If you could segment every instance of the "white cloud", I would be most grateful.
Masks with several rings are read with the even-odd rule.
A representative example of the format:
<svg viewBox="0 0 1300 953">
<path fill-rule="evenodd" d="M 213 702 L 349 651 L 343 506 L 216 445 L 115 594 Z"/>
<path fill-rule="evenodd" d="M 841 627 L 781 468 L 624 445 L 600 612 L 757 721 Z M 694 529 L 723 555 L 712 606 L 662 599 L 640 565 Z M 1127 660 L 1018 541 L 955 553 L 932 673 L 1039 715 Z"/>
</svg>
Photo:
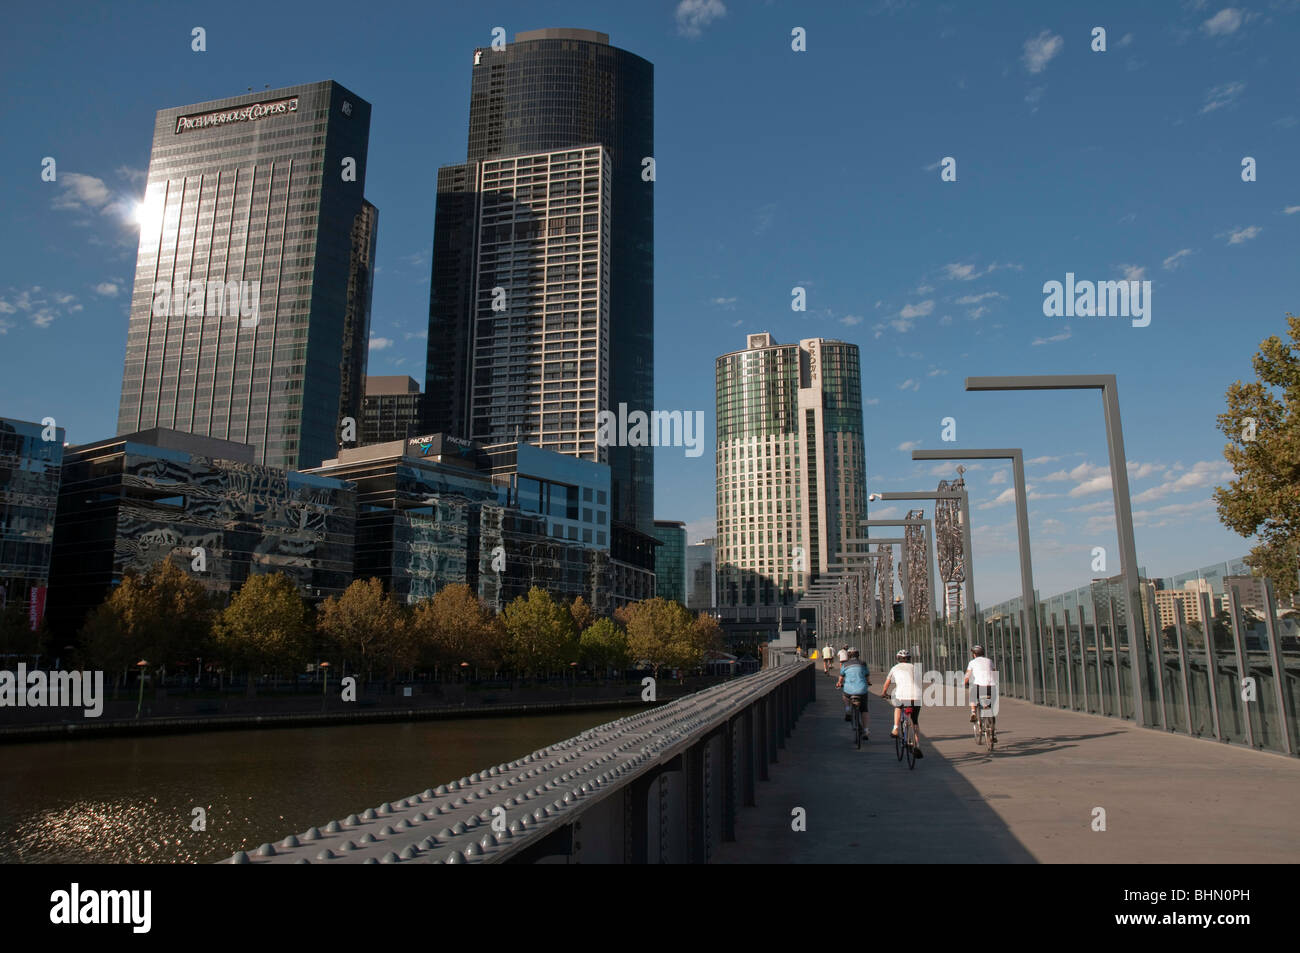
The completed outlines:
<svg viewBox="0 0 1300 953">
<path fill-rule="evenodd" d="M 860 316 L 852 315 L 847 315 L 840 319 L 840 323 L 841 323 L 847 326 L 854 326 L 860 324 L 864 319 Z"/>
<path fill-rule="evenodd" d="M 427 329 L 413 332 L 406 332 L 404 336 L 406 340 L 417 339 L 427 339 L 428 335 Z"/>
<path fill-rule="evenodd" d="M 898 389 L 902 390 L 906 390 L 910 389 L 914 391 L 919 391 L 920 384 L 916 380 L 909 378 L 899 385 Z"/>
<path fill-rule="evenodd" d="M 993 508 L 1011 502 L 1015 501 L 1015 488 L 1009 487 L 1003 491 L 994 500 L 979 504 L 977 508 L 981 510 Z"/>
<path fill-rule="evenodd" d="M 978 304 L 984 300 L 1004 298 L 1005 296 L 995 291 L 991 291 L 976 295 L 967 295 L 956 299 L 956 304 L 967 305 Z"/>
<path fill-rule="evenodd" d="M 864 401 L 864 404 L 868 406 L 874 406 L 880 403 L 880 398 L 869 398 Z"/>
<path fill-rule="evenodd" d="M 899 317 L 903 319 L 910 319 L 929 315 L 933 311 L 935 302 L 932 300 L 926 300 L 914 305 L 905 305 L 899 313 Z"/>
<path fill-rule="evenodd" d="M 1163 469 L 1161 465 L 1153 463 L 1139 463 L 1135 461 L 1128 461 L 1127 466 L 1129 478 L 1131 480 L 1143 479 L 1156 473 Z"/>
<path fill-rule="evenodd" d="M 1241 11 L 1230 7 L 1222 10 L 1202 23 L 1201 28 L 1207 35 L 1214 36 L 1228 35 L 1234 32 L 1241 26 L 1243 19 Z"/>
<path fill-rule="evenodd" d="M 726 14 L 726 6 L 719 0 L 681 0 L 676 9 L 675 15 L 679 34 L 694 38 L 701 36 L 703 29 Z"/>
<path fill-rule="evenodd" d="M 394 342 L 393 339 L 381 337 L 371 337 L 369 343 L 369 348 L 372 352 L 386 349 L 392 346 Z"/>
<path fill-rule="evenodd" d="M 1033 75 L 1042 72 L 1050 61 L 1063 49 L 1064 42 L 1061 36 L 1052 34 L 1050 30 L 1043 30 L 1040 34 L 1025 41 L 1022 59 L 1027 70 Z"/>
<path fill-rule="evenodd" d="M 1172 494 L 1184 492 L 1231 480 L 1233 476 L 1232 468 L 1222 461 L 1199 461 L 1181 472 L 1176 468 L 1167 472 L 1166 481 L 1132 497 L 1132 502 L 1137 503 L 1151 502 Z"/>
<path fill-rule="evenodd" d="M 1028 465 L 1041 465 L 1047 463 L 1059 461 L 1061 458 L 1057 456 L 1040 456 L 1023 461 Z"/>
<path fill-rule="evenodd" d="M 1143 279 L 1146 271 L 1145 267 L 1128 264 L 1122 264 L 1118 266 L 1127 281 L 1139 281 Z"/>
<path fill-rule="evenodd" d="M 1228 236 L 1228 245 L 1234 245 L 1243 243 L 1258 236 L 1262 230 L 1262 227 L 1254 225 L 1231 230 L 1225 233 L 1221 233 L 1216 237 L 1221 237 Z"/>
<path fill-rule="evenodd" d="M 52 200 L 52 207 L 58 210 L 67 210 L 102 209 L 111 199 L 111 192 L 102 180 L 92 176 L 69 172 L 60 174 L 57 179 L 63 190 Z"/>
<path fill-rule="evenodd" d="M 1042 478 L 1050 482 L 1074 480 L 1078 481 L 1101 475 L 1109 475 L 1109 468 L 1090 464 L 1085 462 L 1078 465 L 1068 471 L 1064 470 L 1056 471 Z"/>
<path fill-rule="evenodd" d="M 958 263 L 950 263 L 943 266 L 946 278 L 950 280 L 972 280 L 992 273 L 998 270 L 1008 269 L 1018 271 L 1023 271 L 1023 265 L 1014 263 L 1003 263 L 994 262 L 981 272 L 974 264 Z"/>
<path fill-rule="evenodd" d="M 1071 327 L 1067 324 L 1064 331 L 1055 335 L 1043 338 L 1037 338 L 1032 342 L 1032 346 L 1040 346 L 1049 343 L 1054 343 L 1069 340 L 1072 335 Z"/>
<path fill-rule="evenodd" d="M 0 297 L 0 313 L 7 314 L 22 313 L 34 327 L 47 328 L 56 320 L 68 314 L 73 314 L 84 310 L 84 306 L 77 302 L 77 295 L 56 292 L 52 293 L 44 292 L 41 286 L 32 286 L 21 291 L 9 290 L 14 296 L 11 301 Z M 12 322 L 6 322 L 8 328 L 13 326 Z"/>
<path fill-rule="evenodd" d="M 903 452 L 909 452 L 914 449 L 919 448 L 922 444 L 918 441 L 905 441 L 898 446 L 896 450 Z"/>
<path fill-rule="evenodd" d="M 945 369 L 934 367 L 927 372 L 927 376 L 931 377 L 945 375 L 949 372 Z"/>
<path fill-rule="evenodd" d="M 1295 213 L 1300 212 L 1300 205 L 1296 205 L 1294 206 L 1290 206 L 1283 209 L 1284 214 L 1290 215 Z"/>
<path fill-rule="evenodd" d="M 1109 490 L 1112 485 L 1111 476 L 1107 474 L 1093 477 L 1081 483 L 1070 490 L 1068 495 L 1072 498 L 1090 495 Z"/>
<path fill-rule="evenodd" d="M 1200 111 L 1202 114 L 1214 111 L 1227 106 L 1233 105 L 1246 87 L 1246 83 L 1241 81 L 1236 81 L 1213 87 L 1206 92 L 1206 102 Z"/>
<path fill-rule="evenodd" d="M 1131 33 L 1126 33 L 1116 44 L 1116 46 L 1122 48 L 1131 45 L 1134 39 L 1134 35 Z"/>
<path fill-rule="evenodd" d="M 1163 260 L 1162 264 L 1165 269 L 1170 270 L 1174 270 L 1179 267 L 1181 259 L 1193 253 L 1192 249 L 1188 248 L 1184 248 L 1179 250 Z"/>
<path fill-rule="evenodd" d="M 722 307 L 727 310 L 734 310 L 734 305 L 737 301 L 737 297 L 716 297 L 710 300 L 712 304 Z"/>
<path fill-rule="evenodd" d="M 1008 479 L 1008 475 L 1005 469 L 997 470 L 990 479 L 989 485 L 1002 485 L 1007 483 Z"/>
<path fill-rule="evenodd" d="M 102 282 L 93 287 L 96 294 L 107 297 L 116 297 L 120 290 L 119 286 L 112 282 Z"/>
</svg>

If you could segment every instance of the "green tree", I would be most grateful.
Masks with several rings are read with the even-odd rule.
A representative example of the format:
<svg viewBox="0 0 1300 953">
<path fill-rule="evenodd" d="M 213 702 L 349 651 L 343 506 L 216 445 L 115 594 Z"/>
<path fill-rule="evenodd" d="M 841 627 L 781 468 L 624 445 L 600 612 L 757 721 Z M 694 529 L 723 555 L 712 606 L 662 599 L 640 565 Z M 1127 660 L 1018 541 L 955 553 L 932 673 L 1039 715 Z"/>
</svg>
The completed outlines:
<svg viewBox="0 0 1300 953">
<path fill-rule="evenodd" d="M 371 678 L 376 667 L 390 675 L 412 664 L 414 655 L 406 613 L 393 597 L 384 591 L 381 580 L 373 578 L 354 581 L 341 596 L 327 598 L 320 604 L 317 614 L 317 628 L 328 644 L 338 651 L 353 670 Z"/>
<path fill-rule="evenodd" d="M 567 607 L 557 604 L 546 591 L 534 585 L 527 595 L 518 597 L 507 606 L 503 614 L 503 620 L 508 639 L 509 656 L 512 667 L 521 674 L 534 675 L 561 668 L 578 659 L 578 640 L 573 618 Z"/>
<path fill-rule="evenodd" d="M 691 628 L 694 622 L 690 612 L 678 602 L 656 597 L 625 606 L 626 627 L 630 657 L 635 662 L 645 662 L 651 667 L 657 678 L 660 668 L 687 666 L 693 657 Z"/>
<path fill-rule="evenodd" d="M 1275 335 L 1263 341 L 1251 364 L 1258 379 L 1245 385 L 1238 379 L 1226 392 L 1228 411 L 1217 418 L 1218 427 L 1230 440 L 1223 453 L 1237 477 L 1227 488 L 1217 487 L 1214 493 L 1221 522 L 1244 537 L 1258 535 L 1261 540 L 1245 559 L 1256 575 L 1269 577 L 1280 600 L 1297 591 L 1297 573 L 1300 568 L 1300 318 L 1287 313 L 1290 344 Z"/>
<path fill-rule="evenodd" d="M 628 660 L 628 640 L 626 632 L 609 618 L 599 618 L 582 632 L 579 640 L 580 664 L 602 676 L 610 669 L 621 670 L 626 667 Z"/>
<path fill-rule="evenodd" d="M 504 662 L 506 636 L 502 621 L 477 598 L 467 584 L 453 584 L 442 589 L 432 598 L 417 605 L 412 614 L 411 624 L 412 636 L 421 664 L 449 669 L 466 662 L 479 669 L 498 670 Z"/>
<path fill-rule="evenodd" d="M 692 669 L 701 667 L 707 660 L 710 653 L 720 652 L 723 645 L 723 635 L 721 627 L 714 617 L 706 613 L 700 612 L 691 624 L 688 649 L 684 667 Z"/>
<path fill-rule="evenodd" d="M 293 671 L 302 667 L 312 656 L 312 631 L 306 606 L 295 583 L 281 572 L 250 576 L 214 624 L 215 649 L 222 658 L 245 667 L 251 675 L 272 671 Z"/>
</svg>

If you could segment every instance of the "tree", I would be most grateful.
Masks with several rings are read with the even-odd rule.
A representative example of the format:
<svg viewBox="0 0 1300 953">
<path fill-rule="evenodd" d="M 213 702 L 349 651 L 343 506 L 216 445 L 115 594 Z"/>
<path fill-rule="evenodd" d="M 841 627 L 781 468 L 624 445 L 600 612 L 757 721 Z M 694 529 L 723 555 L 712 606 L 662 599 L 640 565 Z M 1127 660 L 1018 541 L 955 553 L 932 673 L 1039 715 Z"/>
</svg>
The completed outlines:
<svg viewBox="0 0 1300 953">
<path fill-rule="evenodd" d="M 509 658 L 514 669 L 523 674 L 535 674 L 558 669 L 578 659 L 578 638 L 572 615 L 566 607 L 556 604 L 546 591 L 534 586 L 527 595 L 518 597 L 507 606 L 503 614 L 503 620 L 508 639 Z"/>
<path fill-rule="evenodd" d="M 312 633 L 306 606 L 294 582 L 281 572 L 250 576 L 214 624 L 215 649 L 224 659 L 244 665 L 252 676 L 269 670 L 288 671 L 296 669 L 312 659 Z"/>
<path fill-rule="evenodd" d="M 44 619 L 36 632 L 31 629 L 29 615 L 21 602 L 14 600 L 0 609 L 0 655 L 36 655 L 40 653 L 43 639 L 45 625 Z"/>
<path fill-rule="evenodd" d="M 694 621 L 689 611 L 678 602 L 656 597 L 628 605 L 625 614 L 629 653 L 634 662 L 644 662 L 652 668 L 656 677 L 662 667 L 687 667 L 693 659 L 691 629 Z"/>
<path fill-rule="evenodd" d="M 691 626 L 689 644 L 689 656 L 685 668 L 698 668 L 704 664 L 710 653 L 722 651 L 723 635 L 721 627 L 715 618 L 707 613 L 701 612 L 696 617 Z"/>
<path fill-rule="evenodd" d="M 582 632 L 579 641 L 581 665 L 602 675 L 612 669 L 621 670 L 626 667 L 628 659 L 628 640 L 626 632 L 609 618 L 599 618 Z"/>
<path fill-rule="evenodd" d="M 1262 540 L 1245 559 L 1255 575 L 1269 577 L 1280 600 L 1297 591 L 1297 573 L 1300 568 L 1300 318 L 1287 313 L 1290 345 L 1275 335 L 1265 339 L 1251 362 L 1258 379 L 1245 385 L 1238 379 L 1226 392 L 1228 411 L 1217 418 L 1218 427 L 1230 440 L 1223 453 L 1237 476 L 1228 488 L 1216 487 L 1214 494 L 1221 522 L 1244 537 L 1258 535 Z"/>
<path fill-rule="evenodd" d="M 384 591 L 381 580 L 373 577 L 366 580 L 356 580 L 338 597 L 329 597 L 320 604 L 317 616 L 317 629 L 356 671 L 370 678 L 376 665 L 391 674 L 410 665 L 414 655 L 405 612 L 392 596 Z"/>
<path fill-rule="evenodd" d="M 590 605 L 579 594 L 568 608 L 573 618 L 577 631 L 583 632 L 592 625 L 595 619 L 594 613 Z"/>
<path fill-rule="evenodd" d="M 503 664 L 505 649 L 505 630 L 500 619 L 477 598 L 467 584 L 453 584 L 442 589 L 432 598 L 416 606 L 411 619 L 412 637 L 421 662 L 425 665 L 451 667 L 466 661 L 475 667 L 496 670 Z"/>
<path fill-rule="evenodd" d="M 92 612 L 82 629 L 82 642 L 87 658 L 94 666 L 112 670 L 145 659 L 154 670 L 177 660 L 188 660 L 207 652 L 214 613 L 210 596 L 201 584 L 169 560 L 161 560 L 142 575 L 128 569 L 119 585 L 110 592 L 104 603 Z"/>
</svg>

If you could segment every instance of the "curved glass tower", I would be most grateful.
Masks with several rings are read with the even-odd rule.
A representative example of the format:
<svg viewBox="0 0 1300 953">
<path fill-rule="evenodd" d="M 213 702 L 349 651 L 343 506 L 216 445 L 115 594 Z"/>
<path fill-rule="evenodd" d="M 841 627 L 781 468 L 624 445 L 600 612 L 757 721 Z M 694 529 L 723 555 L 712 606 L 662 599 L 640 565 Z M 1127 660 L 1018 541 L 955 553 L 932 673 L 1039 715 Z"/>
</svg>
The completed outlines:
<svg viewBox="0 0 1300 953">
<path fill-rule="evenodd" d="M 723 355 L 716 360 L 718 449 L 717 454 L 717 598 L 720 606 L 791 604 L 839 555 L 841 539 L 858 536 L 859 521 L 866 518 L 866 477 L 858 345 L 818 338 L 778 346 L 767 333 L 749 334 L 747 349 Z"/>
<path fill-rule="evenodd" d="M 643 160 L 654 156 L 652 63 L 610 45 L 607 34 L 575 29 L 545 29 L 521 33 L 502 49 L 476 48 L 473 57 L 467 162 L 439 169 L 426 382 L 426 428 L 471 438 L 500 439 L 518 426 L 521 439 L 596 461 L 605 455 L 594 443 L 596 411 L 653 409 L 653 182 L 643 175 Z M 653 447 L 608 447 L 614 519 L 648 534 L 653 529 Z M 551 381 L 575 381 L 570 399 L 550 400 Z M 510 406 L 512 420 L 504 422 L 493 406 Z"/>
</svg>

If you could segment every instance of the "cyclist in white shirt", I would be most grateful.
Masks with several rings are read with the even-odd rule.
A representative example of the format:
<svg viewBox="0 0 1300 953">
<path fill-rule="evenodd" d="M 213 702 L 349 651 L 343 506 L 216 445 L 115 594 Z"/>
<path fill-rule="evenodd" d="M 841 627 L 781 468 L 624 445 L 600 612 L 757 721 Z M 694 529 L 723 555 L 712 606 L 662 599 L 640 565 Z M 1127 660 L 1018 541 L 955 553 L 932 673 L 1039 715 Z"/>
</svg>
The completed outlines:
<svg viewBox="0 0 1300 953">
<path fill-rule="evenodd" d="M 899 734 L 900 717 L 905 706 L 909 709 L 916 742 L 914 748 L 916 757 L 921 759 L 922 753 L 919 744 L 920 739 L 918 721 L 921 702 L 921 688 L 918 677 L 919 665 L 911 664 L 910 653 L 906 650 L 900 650 L 896 656 L 896 664 L 888 673 L 882 691 L 882 697 L 888 698 L 892 685 L 895 705 L 893 728 L 890 737 L 895 737 Z"/>
<path fill-rule="evenodd" d="M 834 652 L 834 648 L 828 643 L 824 648 L 822 655 L 824 663 L 824 670 L 826 674 L 829 674 L 829 668 Z"/>
<path fill-rule="evenodd" d="M 976 645 L 971 648 L 972 659 L 967 668 L 963 685 L 969 685 L 973 683 L 975 691 L 971 696 L 971 723 L 977 720 L 977 705 L 981 695 L 991 699 L 993 688 L 996 680 L 992 661 L 986 657 L 982 646 Z"/>
<path fill-rule="evenodd" d="M 848 659 L 848 651 L 847 646 L 843 646 L 839 651 L 837 657 L 841 670 Z"/>
</svg>

